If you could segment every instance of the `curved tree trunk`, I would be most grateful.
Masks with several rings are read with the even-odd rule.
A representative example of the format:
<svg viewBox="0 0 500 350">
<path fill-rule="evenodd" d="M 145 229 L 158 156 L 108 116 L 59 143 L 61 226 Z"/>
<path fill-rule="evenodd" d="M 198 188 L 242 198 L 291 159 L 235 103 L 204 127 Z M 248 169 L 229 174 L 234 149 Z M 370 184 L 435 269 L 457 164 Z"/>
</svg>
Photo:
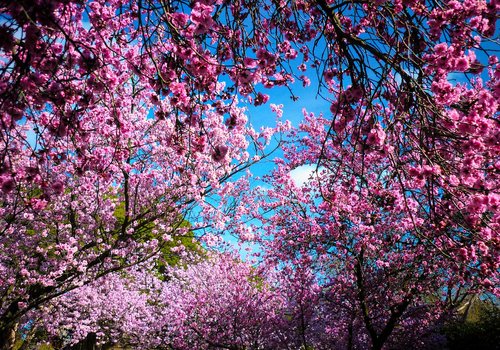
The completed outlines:
<svg viewBox="0 0 500 350">
<path fill-rule="evenodd" d="M 16 324 L 0 329 L 0 350 L 12 350 L 14 347 L 16 339 L 17 323 Z"/>
</svg>

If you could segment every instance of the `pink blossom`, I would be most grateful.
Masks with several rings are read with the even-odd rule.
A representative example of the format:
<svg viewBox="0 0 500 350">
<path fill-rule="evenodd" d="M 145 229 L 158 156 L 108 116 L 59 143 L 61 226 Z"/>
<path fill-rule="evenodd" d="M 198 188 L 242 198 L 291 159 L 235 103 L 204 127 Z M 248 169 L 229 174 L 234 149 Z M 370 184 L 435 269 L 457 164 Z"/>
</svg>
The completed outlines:
<svg viewBox="0 0 500 350">
<path fill-rule="evenodd" d="M 457 70 L 463 72 L 469 69 L 470 66 L 469 63 L 468 59 L 464 57 L 462 57 L 457 59 L 455 64 Z"/>
<path fill-rule="evenodd" d="M 217 162 L 221 162 L 225 157 L 228 151 L 228 147 L 224 145 L 219 145 L 221 146 L 216 146 L 212 154 L 212 158 Z"/>
</svg>

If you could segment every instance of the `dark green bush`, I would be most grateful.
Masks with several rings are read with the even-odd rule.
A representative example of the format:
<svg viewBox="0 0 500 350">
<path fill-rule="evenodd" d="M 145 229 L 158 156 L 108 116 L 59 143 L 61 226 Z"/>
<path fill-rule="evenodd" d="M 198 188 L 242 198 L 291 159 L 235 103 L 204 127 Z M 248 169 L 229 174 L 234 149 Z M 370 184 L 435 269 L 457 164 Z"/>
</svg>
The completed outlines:
<svg viewBox="0 0 500 350">
<path fill-rule="evenodd" d="M 449 320 L 443 330 L 447 338 L 449 350 L 500 350 L 500 308 L 496 305 L 492 303 L 483 301 L 477 301 L 472 309 L 471 307 L 465 314 L 456 315 L 450 322 Z"/>
</svg>

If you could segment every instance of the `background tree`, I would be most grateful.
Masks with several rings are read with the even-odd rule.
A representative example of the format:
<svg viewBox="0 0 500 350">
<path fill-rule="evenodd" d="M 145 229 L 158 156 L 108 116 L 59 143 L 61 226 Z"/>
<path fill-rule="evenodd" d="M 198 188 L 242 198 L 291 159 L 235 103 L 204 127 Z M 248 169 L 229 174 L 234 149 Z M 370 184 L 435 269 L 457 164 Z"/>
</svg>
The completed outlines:
<svg viewBox="0 0 500 350">
<path fill-rule="evenodd" d="M 167 267 L 165 280 L 157 278 L 153 266 L 138 265 L 126 271 L 110 274 L 100 280 L 74 290 L 53 300 L 38 311 L 31 313 L 30 318 L 39 320 L 34 326 L 49 334 L 48 340 L 60 347 L 70 344 L 77 344 L 93 335 L 97 344 L 125 346 L 136 348 L 185 349 L 211 349 L 215 348 L 236 349 L 262 349 L 285 348 L 283 312 L 284 302 L 272 276 L 263 274 L 232 256 L 225 254 L 208 254 L 207 258 L 202 260 L 195 259 L 181 265 Z"/>
</svg>

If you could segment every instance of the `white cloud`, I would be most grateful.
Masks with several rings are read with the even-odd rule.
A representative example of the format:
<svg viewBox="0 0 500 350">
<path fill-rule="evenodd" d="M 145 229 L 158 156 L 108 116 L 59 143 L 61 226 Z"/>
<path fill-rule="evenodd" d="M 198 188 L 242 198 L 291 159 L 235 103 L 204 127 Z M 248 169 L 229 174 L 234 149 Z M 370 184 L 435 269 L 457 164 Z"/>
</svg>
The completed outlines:
<svg viewBox="0 0 500 350">
<path fill-rule="evenodd" d="M 315 165 L 303 165 L 291 170 L 289 174 L 292 179 L 294 182 L 298 187 L 302 187 L 311 177 L 316 170 L 317 169 L 317 165 L 313 164 Z"/>
</svg>

